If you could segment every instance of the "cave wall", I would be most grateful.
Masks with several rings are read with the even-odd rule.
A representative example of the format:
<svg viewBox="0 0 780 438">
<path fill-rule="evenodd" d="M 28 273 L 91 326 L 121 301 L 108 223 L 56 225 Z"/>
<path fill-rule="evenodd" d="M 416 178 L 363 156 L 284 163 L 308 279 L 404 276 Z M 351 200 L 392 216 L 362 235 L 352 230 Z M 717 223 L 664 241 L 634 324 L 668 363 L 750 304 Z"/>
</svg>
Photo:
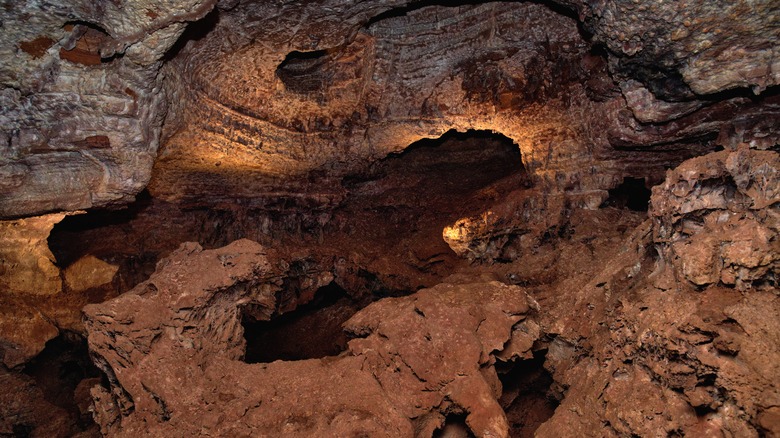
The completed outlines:
<svg viewBox="0 0 780 438">
<path fill-rule="evenodd" d="M 126 204 L 149 183 L 162 138 L 163 146 L 150 188 L 161 198 L 184 199 L 196 192 L 213 196 L 305 196 L 320 204 L 337 203 L 344 194 L 329 186 L 335 178 L 425 137 L 435 137 L 450 129 L 493 129 L 517 141 L 530 173 L 554 189 L 582 194 L 582 203 L 592 206 L 629 173 L 644 173 L 659 183 L 663 169 L 721 143 L 751 142 L 765 148 L 774 144 L 777 104 L 773 89 L 780 73 L 772 55 L 778 34 L 773 3 L 694 2 L 639 5 L 632 2 L 587 3 L 565 2 L 562 6 L 507 2 L 445 6 L 398 2 L 194 2 L 179 1 L 162 4 L 102 5 L 23 2 L 3 5 L 3 126 L 6 148 L 2 158 L 3 187 L 1 216 L 8 217 Z M 324 185 L 317 193 L 308 181 L 319 176 Z"/>
</svg>

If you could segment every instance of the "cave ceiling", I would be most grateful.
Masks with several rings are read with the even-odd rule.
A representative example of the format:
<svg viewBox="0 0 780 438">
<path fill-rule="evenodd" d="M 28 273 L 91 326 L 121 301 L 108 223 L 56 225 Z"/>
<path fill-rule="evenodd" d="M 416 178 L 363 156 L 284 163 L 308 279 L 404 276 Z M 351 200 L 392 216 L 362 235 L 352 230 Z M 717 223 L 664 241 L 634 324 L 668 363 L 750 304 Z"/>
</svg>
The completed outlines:
<svg viewBox="0 0 780 438">
<path fill-rule="evenodd" d="M 780 77 L 776 51 L 778 7 L 775 2 L 571 2 L 551 3 L 493 2 L 257 2 L 170 1 L 121 3 L 4 2 L 3 9 L 2 123 L 6 144 L 0 167 L 3 176 L 0 215 L 9 217 L 128 204 L 145 186 L 157 197 L 184 202 L 198 197 L 263 199 L 286 194 L 317 198 L 312 202 L 338 203 L 343 194 L 332 182 L 422 138 L 438 137 L 448 130 L 487 129 L 506 135 L 519 145 L 524 165 L 536 180 L 554 189 L 581 192 L 584 204 L 598 204 L 605 191 L 639 168 L 649 180 L 660 181 L 663 170 L 680 161 L 679 149 L 705 150 L 723 142 L 773 143 L 777 113 L 776 85 Z M 624 151 L 654 149 L 660 154 L 629 154 Z M 319 193 L 310 189 L 313 180 L 321 181 Z"/>
</svg>

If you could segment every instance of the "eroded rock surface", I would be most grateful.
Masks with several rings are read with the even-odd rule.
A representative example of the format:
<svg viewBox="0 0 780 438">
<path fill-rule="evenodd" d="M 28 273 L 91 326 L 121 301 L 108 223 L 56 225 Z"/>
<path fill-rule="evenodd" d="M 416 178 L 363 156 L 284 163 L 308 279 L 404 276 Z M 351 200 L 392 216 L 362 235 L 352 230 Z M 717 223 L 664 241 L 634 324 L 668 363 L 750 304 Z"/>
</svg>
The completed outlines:
<svg viewBox="0 0 780 438">
<path fill-rule="evenodd" d="M 507 436 L 509 425 L 497 400 L 502 389 L 492 364 L 513 333 L 512 328 L 532 311 L 530 298 L 519 288 L 498 283 L 444 284 L 406 297 L 386 299 L 366 307 L 344 325 L 356 337 L 342 355 L 329 358 L 265 364 L 243 364 L 244 344 L 239 317 L 244 310 L 259 318 L 269 318 L 276 308 L 275 297 L 282 283 L 274 261 L 259 244 L 244 239 L 221 249 L 203 251 L 198 245 L 186 244 L 161 263 L 155 275 L 132 291 L 106 303 L 85 307 L 90 347 L 100 368 L 110 376 L 111 388 L 95 387 L 96 418 L 103 431 L 115 436 L 162 435 L 181 432 L 236 435 L 259 434 L 297 436 L 367 434 L 373 436 L 431 436 L 451 412 L 467 412 L 466 423 L 477 436 Z M 503 360 L 528 354 L 535 337 L 518 331 L 516 346 Z"/>
<path fill-rule="evenodd" d="M 778 388 L 778 154 L 780 115 L 777 3 L 770 0 L 658 2 L 561 0 L 555 3 L 359 1 L 170 0 L 165 2 L 0 2 L 0 218 L 0 380 L 13 391 L 0 400 L 0 434 L 62 434 L 74 424 L 22 373 L 52 338 L 66 331 L 84 332 L 79 310 L 87 304 L 91 346 L 109 381 L 107 388 L 87 379 L 78 385 L 80 416 L 86 413 L 86 387 L 93 387 L 97 422 L 108 435 L 245 434 L 312 435 L 359 430 L 373 436 L 472 432 L 480 436 L 535 433 L 511 407 L 525 386 L 501 393 L 499 381 L 511 377 L 553 403 L 532 415 L 538 436 L 780 435 Z M 264 364 L 243 364 L 242 318 L 272 319 L 312 300 L 319 287 L 332 282 L 348 290 L 349 312 L 379 297 L 409 295 L 375 302 L 346 324 L 356 338 L 339 357 Z M 413 162 L 415 140 L 438 137 L 451 129 L 496 131 L 515 143 L 513 155 L 472 137 L 464 149 L 446 143 Z M 52 225 L 73 210 L 125 206 L 147 186 L 152 195 L 123 212 L 90 211 L 82 221 L 70 216 L 48 240 Z M 262 247 L 244 240 L 214 251 L 188 243 L 161 264 L 155 276 L 120 298 L 99 304 L 147 279 L 157 261 L 188 240 L 215 249 L 245 236 L 263 242 Z M 522 358 L 544 367 L 517 377 L 505 369 Z M 525 289 L 539 302 L 542 310 L 529 319 Z M 645 221 L 646 191 L 654 185 L 649 221 Z M 553 383 L 522 380 L 535 373 Z"/>
<path fill-rule="evenodd" d="M 735 151 L 725 151 L 689 160 L 668 174 L 665 182 L 654 189 L 651 214 L 655 221 L 656 235 L 654 239 L 664 259 L 671 264 L 680 277 L 698 286 L 721 283 L 745 289 L 768 280 L 774 285 L 780 271 L 780 240 L 778 236 L 780 225 L 780 156 L 774 151 L 756 151 L 743 147 Z"/>
<path fill-rule="evenodd" d="M 214 7 L 215 0 L 185 0 L 164 2 L 133 2 L 126 5 L 97 3 L 90 1 L 63 2 L 7 1 L 0 3 L 0 21 L 3 31 L 0 37 L 0 137 L 4 146 L 0 158 L 0 217 L 35 215 L 51 211 L 72 210 L 130 202 L 147 184 L 159 144 L 160 132 L 167 102 L 160 90 L 163 78 L 159 71 L 164 54 L 176 41 L 188 21 L 197 20 Z"/>
<path fill-rule="evenodd" d="M 601 315 L 586 322 L 574 314 L 542 326 L 568 340 L 550 351 L 546 365 L 553 371 L 555 380 L 566 388 L 566 395 L 553 417 L 539 428 L 537 436 L 651 436 L 671 434 L 694 436 L 721 434 L 739 436 L 772 436 L 780 431 L 775 415 L 780 389 L 777 384 L 779 354 L 777 321 L 780 311 L 776 282 L 776 219 L 777 153 L 742 149 L 715 153 L 687 161 L 669 173 L 663 185 L 654 188 L 651 219 L 638 229 L 624 248 L 589 283 L 573 292 L 585 314 Z M 576 348 L 586 346 L 591 353 L 577 360 Z M 699 253 L 682 249 L 685 245 L 702 247 Z"/>
</svg>

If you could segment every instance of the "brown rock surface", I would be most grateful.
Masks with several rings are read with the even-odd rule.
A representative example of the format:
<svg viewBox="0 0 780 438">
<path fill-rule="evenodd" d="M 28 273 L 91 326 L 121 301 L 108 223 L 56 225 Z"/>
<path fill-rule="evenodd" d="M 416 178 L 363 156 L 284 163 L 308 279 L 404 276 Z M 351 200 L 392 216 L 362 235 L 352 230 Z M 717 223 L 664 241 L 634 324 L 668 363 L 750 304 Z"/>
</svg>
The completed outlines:
<svg viewBox="0 0 780 438">
<path fill-rule="evenodd" d="M 780 157 L 776 152 L 752 150 L 744 147 L 734 151 L 724 151 L 689 160 L 669 173 L 665 182 L 653 189 L 651 217 L 655 220 L 656 235 L 654 239 L 665 261 L 673 266 L 678 277 L 700 286 L 721 282 L 742 289 L 750 288 L 753 283 L 759 284 L 770 277 L 775 279 L 780 272 L 780 240 L 777 235 L 780 230 Z"/>
<path fill-rule="evenodd" d="M 538 429 L 537 436 L 652 436 L 671 434 L 702 436 L 713 434 L 748 436 L 777 433 L 777 425 L 765 426 L 759 418 L 770 417 L 780 395 L 777 364 L 780 359 L 777 335 L 780 309 L 773 271 L 777 249 L 761 245 L 763 241 L 774 245 L 776 238 L 756 239 L 752 230 L 738 223 L 727 229 L 721 227 L 733 218 L 776 233 L 776 198 L 773 194 L 778 179 L 773 168 L 778 153 L 746 150 L 720 152 L 690 160 L 668 173 L 666 182 L 654 189 L 650 223 L 640 226 L 629 244 L 584 286 L 572 290 L 586 314 L 599 315 L 587 321 L 575 314 L 555 321 L 542 312 L 542 326 L 573 345 L 586 347 L 590 353 L 579 360 L 569 354 L 548 354 L 546 366 L 554 369 L 554 380 L 566 388 L 565 396 L 552 418 Z M 675 242 L 695 238 L 726 251 L 703 258 L 697 254 L 675 252 Z M 739 273 L 737 285 L 754 289 L 743 293 L 735 288 L 717 286 L 722 271 Z M 702 272 L 689 267 L 692 262 L 705 272 L 715 268 L 715 273 L 698 284 L 690 275 Z M 751 242 L 739 257 L 726 258 L 731 245 Z M 726 216 L 720 223 L 707 216 L 719 217 Z M 696 221 L 694 225 L 684 226 L 684 221 Z M 721 284 L 732 285 L 736 282 L 721 280 Z"/>
<path fill-rule="evenodd" d="M 426 437 L 444 423 L 444 415 L 452 411 L 468 412 L 467 425 L 478 436 L 507 436 L 508 422 L 497 401 L 501 386 L 492 367 L 496 356 L 510 338 L 513 326 L 530 312 L 528 296 L 519 288 L 496 283 L 444 284 L 406 297 L 383 300 L 365 308 L 346 323 L 345 328 L 356 336 L 344 354 L 330 358 L 252 365 L 241 362 L 244 346 L 239 317 L 242 311 L 266 319 L 272 314 L 282 277 L 274 273 L 276 264 L 259 245 L 243 239 L 221 249 L 204 251 L 187 243 L 161 263 L 151 279 L 119 298 L 85 308 L 90 347 L 99 366 L 110 376 L 111 388 L 95 387 L 96 418 L 104 433 L 120 435 L 187 433 L 286 435 L 292 436 L 368 434 L 372 436 L 411 436 L 414 430 Z"/>
</svg>

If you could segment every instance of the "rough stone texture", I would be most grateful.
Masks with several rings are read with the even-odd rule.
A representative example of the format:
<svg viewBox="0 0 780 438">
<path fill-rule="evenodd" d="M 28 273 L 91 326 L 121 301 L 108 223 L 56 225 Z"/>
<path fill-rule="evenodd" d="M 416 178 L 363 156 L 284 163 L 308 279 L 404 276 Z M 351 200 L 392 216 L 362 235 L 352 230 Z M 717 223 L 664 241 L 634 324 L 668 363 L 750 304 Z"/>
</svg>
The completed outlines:
<svg viewBox="0 0 780 438">
<path fill-rule="evenodd" d="M 58 330 L 33 302 L 35 297 L 47 297 L 60 295 L 63 287 L 59 269 L 55 264 L 54 256 L 49 249 L 47 239 L 53 226 L 63 218 L 65 214 L 53 214 L 39 217 L 0 222 L 0 304 L 0 362 L 10 368 L 24 363 L 33 357 L 43 349 L 46 342 L 58 334 Z M 17 297 L 26 298 L 29 302 L 21 302 Z"/>
<path fill-rule="evenodd" d="M 344 325 L 357 339 L 350 341 L 348 351 L 337 357 L 301 361 L 251 365 L 239 361 L 245 353 L 239 314 L 247 311 L 258 318 L 268 319 L 276 308 L 275 294 L 283 282 L 274 265 L 283 262 L 267 257 L 261 245 L 243 239 L 220 249 L 203 251 L 199 246 L 187 243 L 160 264 L 156 273 L 134 290 L 109 302 L 85 307 L 90 348 L 99 367 L 108 374 L 111 388 L 95 387 L 96 419 L 104 432 L 113 436 L 164 435 L 171 433 L 308 436 L 316 435 L 431 436 L 449 412 L 467 412 L 466 422 L 476 437 L 507 436 L 509 424 L 497 401 L 501 387 L 492 365 L 512 334 L 512 327 L 527 316 L 532 302 L 520 288 L 495 283 L 445 284 L 405 297 L 382 300 L 362 310 Z M 506 359 L 527 353 L 533 338 L 524 341 Z M 318 274 L 312 279 L 319 284 L 330 276 Z"/>
<path fill-rule="evenodd" d="M 0 136 L 3 146 L 0 156 L 0 217 L 31 215 L 60 210 L 71 210 L 129 202 L 147 183 L 159 143 L 160 131 L 167 103 L 160 90 L 163 78 L 159 73 L 162 58 L 184 29 L 186 21 L 201 18 L 214 6 L 214 0 L 173 0 L 162 2 L 97 3 L 92 1 L 48 2 L 7 0 L 0 3 L 0 58 Z"/>
<path fill-rule="evenodd" d="M 257 203 L 268 197 L 301 197 L 322 204 L 338 202 L 341 196 L 317 184 L 319 175 L 338 176 L 426 137 L 434 137 L 449 129 L 491 129 L 512 138 L 519 146 L 524 164 L 534 179 L 551 190 L 573 192 L 592 206 L 606 198 L 604 190 L 616 186 L 625 175 L 639 175 L 659 183 L 665 169 L 712 146 L 709 142 L 728 124 L 759 126 L 761 117 L 777 120 L 777 99 L 761 97 L 757 102 L 738 96 L 698 100 L 689 95 L 684 103 L 666 102 L 667 95 L 627 74 L 614 83 L 607 70 L 607 60 L 588 51 L 589 45 L 577 31 L 576 22 L 541 5 L 504 3 L 450 7 L 404 7 L 376 16 L 369 1 L 351 5 L 328 3 L 327 8 L 342 19 L 332 24 L 322 13 L 324 5 L 304 4 L 267 5 L 245 4 L 212 17 L 210 34 L 189 44 L 170 66 L 168 91 L 177 105 L 167 123 L 169 136 L 150 187 L 156 196 L 192 202 L 194 193 L 208 193 L 214 197 L 252 197 Z M 766 45 L 765 29 L 779 30 L 771 21 L 772 6 L 758 9 L 755 19 L 740 27 L 743 46 Z M 277 34 L 253 37 L 256 32 L 293 19 L 297 22 L 330 22 L 330 26 L 277 27 Z M 734 44 L 725 31 L 708 37 L 722 49 Z M 598 29 L 628 25 L 616 13 Z M 635 147 L 658 152 L 653 154 L 628 154 Z M 772 130 L 770 123 L 758 129 L 762 139 Z M 649 16 L 656 7 L 633 6 Z M 712 21 L 718 9 L 703 6 Z M 690 152 L 683 152 L 673 144 L 682 143 Z M 662 41 L 666 33 L 660 32 L 652 38 Z M 716 91 L 727 89 L 729 84 L 719 84 Z M 713 75 L 701 72 L 702 81 Z M 607 58 L 617 63 L 614 52 Z M 755 49 L 758 57 L 767 50 Z"/>
<path fill-rule="evenodd" d="M 780 273 L 780 241 L 778 234 L 780 224 L 780 156 L 774 151 L 756 151 L 743 147 L 735 151 L 723 151 L 687 161 L 669 173 L 663 184 L 653 188 L 652 209 L 656 233 L 654 240 L 662 256 L 673 268 L 678 277 L 700 286 L 718 283 L 736 286 L 740 289 L 750 288 L 751 284 L 777 278 Z"/>
<path fill-rule="evenodd" d="M 441 236 L 455 253 L 470 260 L 490 261 L 495 260 L 513 260 L 538 245 L 545 232 L 553 232 L 565 223 L 565 203 L 562 197 L 547 196 L 543 191 L 518 190 L 509 194 L 500 202 L 478 216 L 463 218 L 451 225 L 444 228 Z"/>
<path fill-rule="evenodd" d="M 246 4 L 215 18 L 214 29 L 202 40 L 192 42 L 170 66 L 169 92 L 180 107 L 167 122 L 172 136 L 161 153 L 150 188 L 153 194 L 167 199 L 191 200 L 193 192 L 208 193 L 214 197 L 279 197 L 292 192 L 308 198 L 335 199 L 327 189 L 308 183 L 324 172 L 331 178 L 364 168 L 370 162 L 402 150 L 417 140 L 439 136 L 450 129 L 485 129 L 499 131 L 519 144 L 525 167 L 534 175 L 546 174 L 551 182 L 562 161 L 582 153 L 576 141 L 576 122 L 566 111 L 561 94 L 566 90 L 571 101 L 584 98 L 576 82 L 582 74 L 577 63 L 588 47 L 578 34 L 575 22 L 540 5 L 490 4 L 476 6 L 411 8 L 408 13 L 371 22 L 370 2 L 350 6 L 326 2 L 341 19 L 324 27 L 286 28 L 279 25 L 278 20 L 307 22 L 323 15 L 323 4 Z M 545 135 L 569 146 L 560 158 L 548 163 L 530 140 Z M 551 123 L 571 119 L 572 129 Z M 275 34 L 266 34 L 267 27 L 279 26 Z M 294 51 L 306 52 L 307 57 L 296 56 Z M 243 35 L 236 35 L 235 28 L 245 29 Z M 547 99 L 548 106 L 533 105 Z"/>
<path fill-rule="evenodd" d="M 106 306 L 112 313 L 91 315 L 93 345 L 111 379 L 111 388 L 94 388 L 98 421 L 107 433 L 172 435 L 175 428 L 230 424 L 226 434 L 254 433 L 240 428 L 256 425 L 277 434 L 309 435 L 348 428 L 395 436 L 443 429 L 500 435 L 517 428 L 498 411 L 494 357 L 541 358 L 554 383 L 545 394 L 562 404 L 537 432 L 539 436 L 778 435 L 778 225 L 777 146 L 780 142 L 780 96 L 778 92 L 778 5 L 772 1 L 559 1 L 576 12 L 552 4 L 503 2 L 452 6 L 396 1 L 280 1 L 50 2 L 0 0 L 0 217 L 10 220 L 0 225 L 0 345 L 4 365 L 15 370 L 2 377 L 25 397 L 0 400 L 9 433 L 53 430 L 19 370 L 59 331 L 82 331 L 79 309 L 129 288 L 151 273 L 154 262 L 182 242 L 195 239 L 217 247 L 249 234 L 285 255 L 239 257 L 241 267 L 224 257 L 212 272 L 192 261 L 231 255 L 187 246 L 168 261 L 188 260 L 189 268 L 163 265 L 154 279 Z M 246 297 L 267 299 L 247 310 L 259 319 L 293 310 L 313 297 L 318 286 L 334 280 L 355 296 L 385 297 L 435 285 L 452 272 L 473 282 L 491 278 L 524 286 L 542 304 L 533 329 L 510 328 L 519 317 L 464 298 L 503 289 L 497 285 L 441 286 L 404 298 L 378 302 L 355 317 L 350 329 L 362 335 L 338 358 L 243 365 L 238 308 Z M 485 178 L 492 170 L 473 165 L 474 178 L 456 165 L 480 159 L 479 152 L 439 149 L 453 161 L 391 164 L 384 158 L 423 138 L 437 137 L 451 128 L 495 130 L 515 141 L 531 185 Z M 49 251 L 45 237 L 57 217 L 44 213 L 126 204 L 151 181 L 152 206 L 129 212 L 101 229 L 67 228 Z M 596 210 L 628 176 L 654 189 L 650 222 L 639 225 L 644 215 L 611 207 Z M 433 363 L 414 346 L 438 352 L 437 336 L 463 334 L 464 355 Z M 187 290 L 214 298 L 188 309 L 183 301 L 156 315 L 158 297 Z M 457 320 L 443 316 L 431 290 L 465 310 Z M 330 398 L 323 388 L 351 388 L 356 399 Z M 446 176 L 467 181 L 462 199 Z M 209 367 L 209 347 L 225 357 Z M 268 411 L 300 413 L 279 421 Z M 257 376 L 257 387 L 245 385 L 244 374 Z M 440 237 L 453 249 L 474 263 L 456 259 Z M 443 182 L 425 189 L 425 175 Z M 183 397 L 179 388 L 188 384 L 197 390 Z M 224 316 L 227 325 L 203 326 Z M 451 381 L 437 372 L 464 374 Z M 409 384 L 389 395 L 386 386 Z M 464 426 L 451 418 L 469 413 Z M 398 314 L 397 326 L 383 314 Z M 127 336 L 109 339 L 110 329 Z"/>
<path fill-rule="evenodd" d="M 49 249 L 47 239 L 52 228 L 65 217 L 63 213 L 9 221 L 0 221 L 0 289 L 10 294 L 55 295 L 62 291 L 62 281 L 54 256 Z"/>
<path fill-rule="evenodd" d="M 777 140 L 777 67 L 778 7 L 772 2 L 657 2 L 652 5 L 626 1 L 597 2 L 561 1 L 574 9 L 595 41 L 585 40 L 565 8 L 538 4 L 494 3 L 449 7 L 387 2 L 259 2 L 172 0 L 161 3 L 136 2 L 125 7 L 88 2 L 3 4 L 2 15 L 0 117 L 6 147 L 1 157 L 0 216 L 7 217 L 127 203 L 148 184 L 159 144 L 165 143 L 151 186 L 155 194 L 170 199 L 194 201 L 203 193 L 216 199 L 252 197 L 260 206 L 284 197 L 305 207 L 337 204 L 344 194 L 326 188 L 340 175 L 362 167 L 421 138 L 436 137 L 451 128 L 498 130 L 517 142 L 530 175 L 554 189 L 589 196 L 591 205 L 629 174 L 660 182 L 663 170 L 712 147 L 711 141 L 722 131 L 772 146 Z M 759 98 L 740 92 L 715 94 L 736 87 L 753 87 Z M 192 40 L 176 42 L 188 22 L 200 19 L 184 36 Z M 593 42 L 605 44 L 610 50 L 605 56 L 593 50 Z M 630 154 L 639 147 L 658 154 Z"/>
<path fill-rule="evenodd" d="M 64 271 L 65 281 L 69 288 L 75 292 L 82 292 L 92 288 L 99 287 L 111 282 L 114 278 L 118 270 L 118 267 L 105 262 L 93 256 L 89 255 L 81 258 L 71 265 Z"/>
<path fill-rule="evenodd" d="M 658 94 L 675 98 L 690 97 L 692 93 L 709 94 L 737 87 L 753 87 L 757 94 L 765 88 L 780 84 L 780 67 L 777 42 L 780 32 L 777 19 L 780 8 L 773 0 L 745 1 L 717 1 L 693 0 L 684 2 L 664 1 L 648 3 L 625 0 L 597 1 L 563 0 L 561 2 L 575 7 L 586 28 L 593 33 L 596 40 L 607 45 L 612 52 L 618 55 L 616 68 L 628 75 L 639 77 Z"/>
<path fill-rule="evenodd" d="M 21 365 L 28 361 L 42 351 L 47 341 L 55 337 L 59 332 L 56 326 L 40 310 L 38 305 L 31 305 L 25 302 L 14 301 L 3 299 L 0 309 L 0 359 L 6 367 L 11 368 Z"/>
<path fill-rule="evenodd" d="M 600 316 L 585 320 L 570 308 L 567 316 L 541 320 L 543 329 L 560 335 L 548 353 L 546 367 L 552 371 L 556 382 L 566 388 L 565 397 L 552 418 L 538 429 L 537 436 L 655 436 L 659 435 L 708 436 L 714 434 L 738 436 L 772 436 L 780 431 L 780 423 L 774 420 L 775 408 L 780 398 L 778 332 L 780 309 L 775 281 L 776 223 L 777 153 L 745 150 L 725 151 L 690 160 L 668 173 L 666 182 L 654 189 L 651 220 L 639 227 L 623 249 L 583 286 L 570 290 L 583 314 Z M 705 259 L 677 249 L 687 241 L 702 242 L 724 250 Z M 689 264 L 694 263 L 705 273 L 716 272 L 703 280 Z M 716 285 L 719 279 L 722 284 L 754 288 L 747 292 Z M 577 348 L 588 349 L 584 357 L 577 357 Z M 560 313 L 554 308 L 545 316 Z M 764 230 L 756 236 L 754 229 Z"/>
</svg>

